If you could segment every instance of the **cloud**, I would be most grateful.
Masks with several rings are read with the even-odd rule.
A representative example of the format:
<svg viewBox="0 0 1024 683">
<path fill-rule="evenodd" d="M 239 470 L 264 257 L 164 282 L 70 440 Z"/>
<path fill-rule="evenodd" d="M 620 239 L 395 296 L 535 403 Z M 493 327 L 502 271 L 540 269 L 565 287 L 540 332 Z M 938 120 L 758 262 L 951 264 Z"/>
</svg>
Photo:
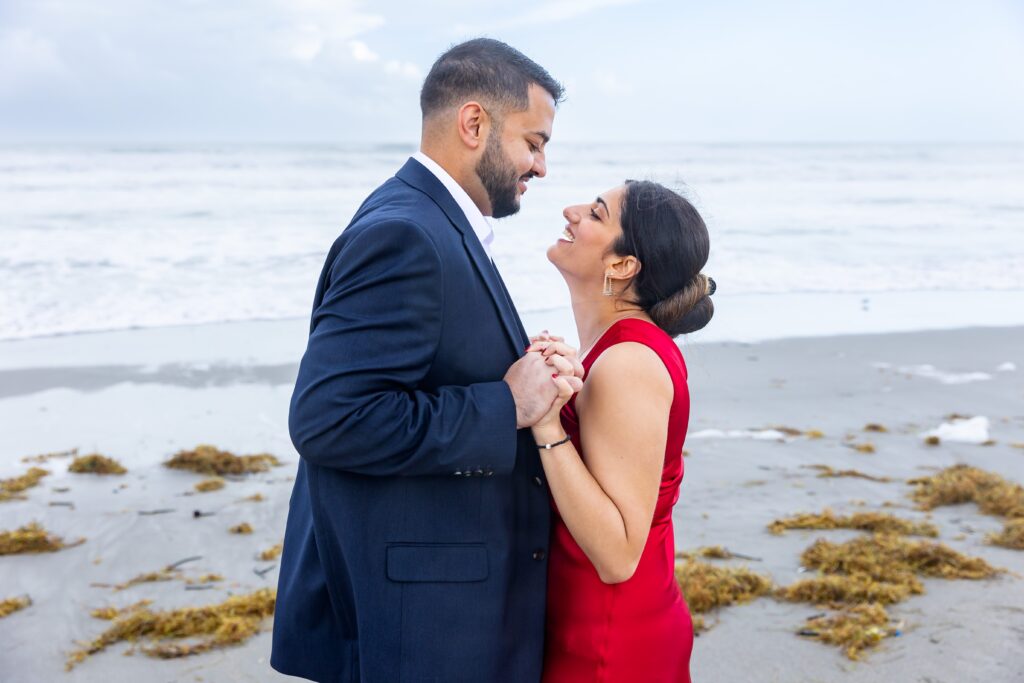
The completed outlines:
<svg viewBox="0 0 1024 683">
<path fill-rule="evenodd" d="M 5 65 L 0 71 L 0 94 L 12 93 L 41 79 L 57 77 L 61 78 L 67 74 L 67 69 L 60 57 L 54 44 L 49 40 L 28 29 L 0 30 L 0 64 Z"/>
<path fill-rule="evenodd" d="M 576 18 L 603 8 L 633 4 L 644 0 L 551 0 L 518 16 L 483 24 L 470 24 L 462 23 L 454 25 L 452 32 L 458 35 L 475 35 L 527 26 L 546 26 Z"/>
</svg>

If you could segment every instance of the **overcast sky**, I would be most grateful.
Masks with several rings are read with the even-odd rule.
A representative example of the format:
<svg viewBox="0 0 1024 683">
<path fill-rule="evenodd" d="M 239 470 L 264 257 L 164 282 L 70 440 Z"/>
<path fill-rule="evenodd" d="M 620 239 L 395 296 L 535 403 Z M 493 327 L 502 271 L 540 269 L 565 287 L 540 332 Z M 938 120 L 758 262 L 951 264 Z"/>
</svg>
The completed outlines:
<svg viewBox="0 0 1024 683">
<path fill-rule="evenodd" d="M 471 0 L 0 0 L 0 141 L 355 141 L 416 142 L 419 131 L 418 89 L 434 58 L 453 42 L 483 34 L 507 41 L 538 61 L 567 86 L 569 96 L 554 123 L 557 139 L 577 141 L 1024 141 L 1024 0 L 777 0 L 564 0 L 501 2 Z"/>
</svg>

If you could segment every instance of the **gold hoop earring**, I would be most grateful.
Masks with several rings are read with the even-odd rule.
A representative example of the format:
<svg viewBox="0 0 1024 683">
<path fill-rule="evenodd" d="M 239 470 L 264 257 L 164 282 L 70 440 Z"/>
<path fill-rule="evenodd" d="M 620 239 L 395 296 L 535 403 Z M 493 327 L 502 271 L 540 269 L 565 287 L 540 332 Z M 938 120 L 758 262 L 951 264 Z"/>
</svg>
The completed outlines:
<svg viewBox="0 0 1024 683">
<path fill-rule="evenodd" d="M 608 296 L 613 296 L 614 292 L 609 274 L 605 272 L 604 280 L 603 295 Z"/>
</svg>

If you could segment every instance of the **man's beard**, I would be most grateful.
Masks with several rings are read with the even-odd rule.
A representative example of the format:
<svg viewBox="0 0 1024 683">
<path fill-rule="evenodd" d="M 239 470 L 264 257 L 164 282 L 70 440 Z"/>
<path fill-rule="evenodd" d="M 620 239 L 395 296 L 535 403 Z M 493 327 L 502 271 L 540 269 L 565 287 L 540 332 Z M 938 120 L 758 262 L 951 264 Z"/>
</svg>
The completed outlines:
<svg viewBox="0 0 1024 683">
<path fill-rule="evenodd" d="M 501 147 L 500 136 L 500 126 L 496 126 L 491 129 L 487 141 L 487 146 L 475 169 L 478 176 L 487 193 L 492 210 L 491 214 L 493 218 L 500 218 L 512 215 L 518 212 L 520 207 L 517 197 L 517 185 L 520 177 Z"/>
</svg>

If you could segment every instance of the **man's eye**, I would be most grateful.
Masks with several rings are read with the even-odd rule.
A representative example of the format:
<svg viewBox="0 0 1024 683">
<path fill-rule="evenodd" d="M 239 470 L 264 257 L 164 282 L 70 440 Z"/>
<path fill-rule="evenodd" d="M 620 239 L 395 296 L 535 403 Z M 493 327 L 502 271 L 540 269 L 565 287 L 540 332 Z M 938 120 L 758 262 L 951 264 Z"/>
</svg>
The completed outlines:
<svg viewBox="0 0 1024 683">
<path fill-rule="evenodd" d="M 529 143 L 529 147 L 532 153 L 538 153 L 541 149 L 536 145 L 537 144 Z"/>
</svg>

